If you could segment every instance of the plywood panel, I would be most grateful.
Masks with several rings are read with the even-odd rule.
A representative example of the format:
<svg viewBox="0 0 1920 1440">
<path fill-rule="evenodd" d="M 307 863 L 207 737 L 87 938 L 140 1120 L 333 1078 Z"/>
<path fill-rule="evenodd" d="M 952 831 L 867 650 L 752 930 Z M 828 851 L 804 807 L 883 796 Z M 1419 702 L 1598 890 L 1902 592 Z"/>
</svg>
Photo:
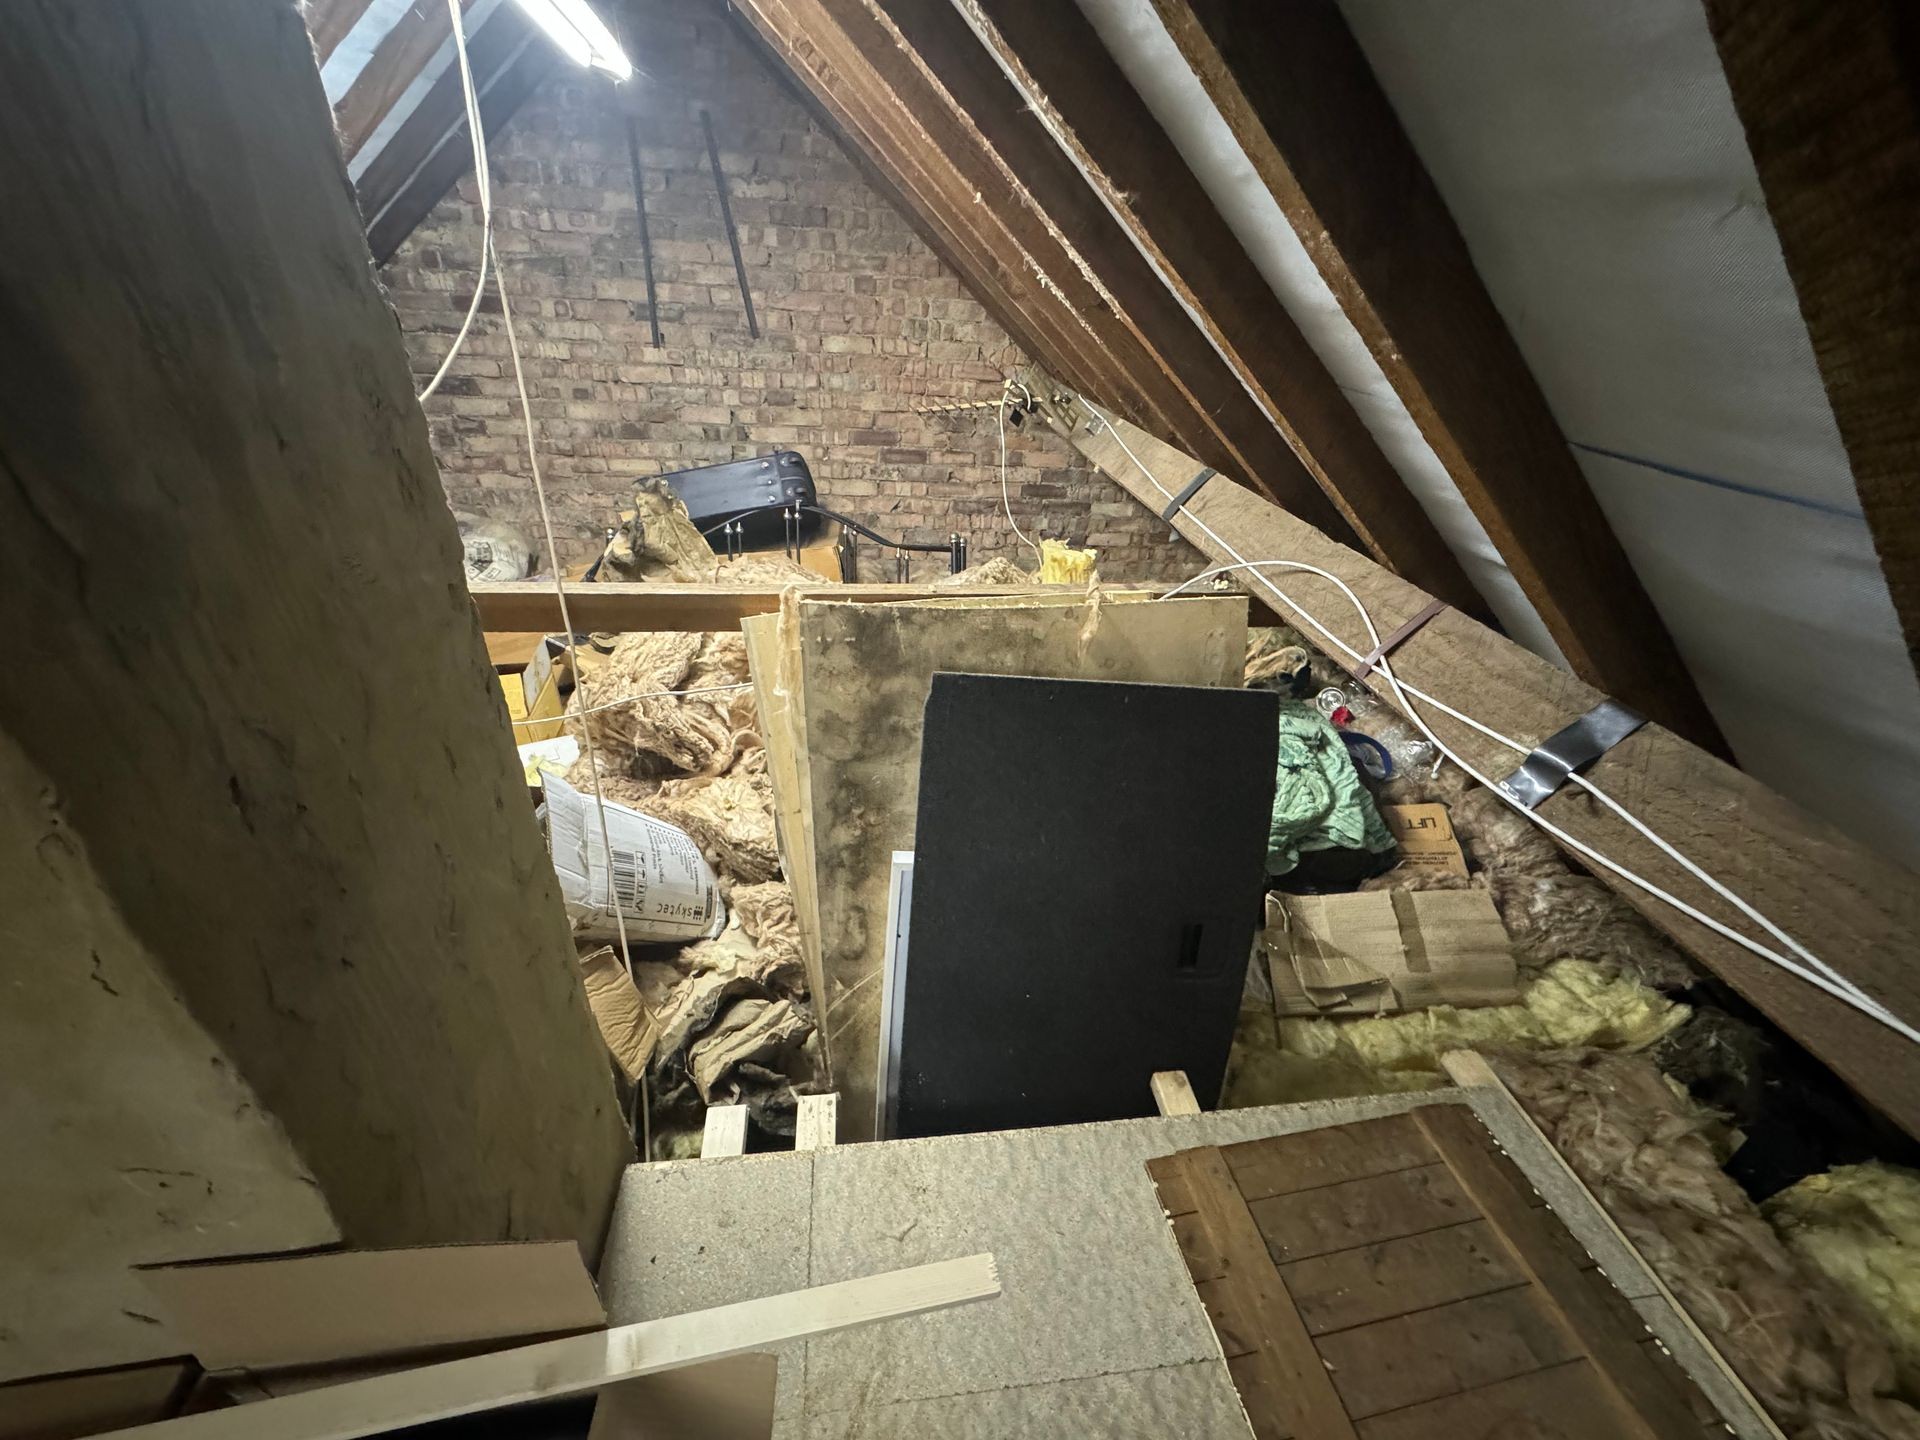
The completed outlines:
<svg viewBox="0 0 1920 1440">
<path fill-rule="evenodd" d="M 595 1252 L 630 1148 L 465 582 L 461 554 L 394 317 L 373 272 L 307 35 L 295 2 L 89 5 L 84 24 L 62 0 L 21 0 L 0 29 L 0 190 L 35 222 L 0 230 L 0 425 L 8 481 L 0 487 L 0 604 L 12 639 L 0 722 L 56 789 L 120 915 L 305 1163 L 348 1240 L 363 1244 L 566 1237 Z"/>
<path fill-rule="evenodd" d="M 964 600 L 875 606 L 805 599 L 793 614 L 801 666 L 800 698 L 808 773 L 806 802 L 815 858 L 824 988 L 817 1000 L 843 1103 L 842 1136 L 848 1140 L 871 1138 L 874 1126 L 881 968 L 891 852 L 913 848 L 921 721 L 934 671 L 1212 685 L 1237 685 L 1245 651 L 1245 607 L 1239 599 L 1206 598 L 1191 602 L 968 605 Z"/>
</svg>

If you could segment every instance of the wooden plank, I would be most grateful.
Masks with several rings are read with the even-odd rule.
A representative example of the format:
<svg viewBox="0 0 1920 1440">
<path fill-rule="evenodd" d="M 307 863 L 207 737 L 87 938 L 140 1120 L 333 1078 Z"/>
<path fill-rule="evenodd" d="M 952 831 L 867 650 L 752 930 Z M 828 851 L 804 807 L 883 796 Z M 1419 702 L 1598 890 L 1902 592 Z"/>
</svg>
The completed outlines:
<svg viewBox="0 0 1920 1440">
<path fill-rule="evenodd" d="M 1578 1360 L 1379 1416 L 1359 1423 L 1361 1440 L 1431 1440 L 1442 1435 L 1449 1440 L 1507 1440 L 1510 1436 L 1532 1440 L 1619 1440 L 1622 1433 L 1590 1362 Z"/>
<path fill-rule="evenodd" d="M 1176 1163 L 1170 1156 L 1148 1160 L 1146 1168 L 1157 1189 L 1163 1212 L 1172 1218 L 1193 1214 L 1196 1208 L 1190 1189 L 1186 1182 L 1184 1165 Z"/>
<path fill-rule="evenodd" d="M 368 62 L 333 109 L 343 154 L 351 160 L 452 32 L 446 0 L 414 0 L 375 49 Z M 473 0 L 461 0 L 463 10 L 469 8 Z"/>
<path fill-rule="evenodd" d="M 1584 1352 L 1531 1286 L 1500 1291 L 1398 1316 L 1321 1337 L 1317 1347 L 1351 1416 L 1357 1421 L 1387 1411 L 1418 1404 L 1581 1358 Z"/>
<path fill-rule="evenodd" d="M 1462 1106 L 1435 1106 L 1416 1111 L 1416 1119 L 1464 1189 L 1496 1229 L 1513 1258 L 1552 1305 L 1584 1349 L 1613 1398 L 1625 1432 L 1649 1437 L 1673 1437 L 1690 1433 L 1695 1427 L 1684 1398 L 1637 1348 L 1641 1331 L 1623 1326 L 1616 1312 L 1611 1312 L 1549 1234 L 1558 1222 L 1529 1205 L 1488 1153 L 1479 1122 Z"/>
<path fill-rule="evenodd" d="M 899 606 L 838 603 L 840 591 L 795 604 L 809 795 L 806 804 L 814 845 L 824 988 L 814 999 L 834 1058 L 834 1082 L 846 1106 L 842 1121 L 848 1140 L 871 1138 L 875 1121 L 881 985 L 892 852 L 911 849 L 916 815 L 921 727 L 931 676 L 940 671 L 1218 686 L 1239 683 L 1246 641 L 1237 599 L 1199 598 L 1184 614 L 1174 604 L 1103 604 L 1094 626 L 1083 594 L 1072 604 L 988 601 L 946 593 L 947 604 Z"/>
<path fill-rule="evenodd" d="M 837 1142 L 837 1093 L 803 1095 L 799 1097 L 796 1120 L 796 1150 L 813 1150 L 833 1147 Z"/>
<path fill-rule="evenodd" d="M 465 588 L 460 551 L 392 307 L 372 273 L 307 32 L 293 1 L 73 8 L 36 0 L 7 8 L 0 46 L 0 189 L 35 219 L 0 231 L 0 291 L 8 296 L 7 382 L 0 390 L 8 481 L 0 489 L 0 609 L 15 626 L 13 660 L 34 683 L 0 687 L 0 729 L 43 771 L 74 853 L 85 855 L 126 926 L 224 1058 L 204 1075 L 276 1122 L 341 1230 L 360 1247 L 510 1238 L 575 1239 L 594 1260 L 631 1147 L 581 983 L 562 908 Z M 193 1216 L 152 1234 L 152 1258 L 216 1247 L 228 1227 Z M 136 511 L 153 523 L 141 561 L 117 568 L 94 553 Z M 322 556 L 353 556 L 351 584 Z"/>
<path fill-rule="evenodd" d="M 369 8 L 373 0 L 310 0 L 307 23 L 313 42 L 316 59 L 323 66 Z"/>
<path fill-rule="evenodd" d="M 1222 1277 L 1226 1272 L 1225 1258 L 1213 1241 L 1201 1216 L 1196 1211 L 1170 1217 L 1169 1222 L 1177 1244 L 1186 1260 L 1190 1276 L 1196 1284 Z M 1162 1195 L 1165 1204 L 1167 1194 L 1163 1188 Z"/>
<path fill-rule="evenodd" d="M 1436 1163 L 1251 1201 L 1248 1205 L 1277 1264 L 1450 1226 L 1472 1219 L 1477 1213 L 1444 1164 Z"/>
<path fill-rule="evenodd" d="M 1442 1064 L 1450 1079 L 1461 1088 L 1473 1091 L 1480 1102 L 1498 1108 L 1535 1141 L 1535 1153 L 1558 1168 L 1566 1185 L 1584 1200 L 1587 1210 L 1605 1226 L 1622 1250 L 1635 1262 L 1684 1332 L 1674 1340 L 1684 1352 L 1683 1370 L 1712 1381 L 1740 1435 L 1764 1434 L 1772 1440 L 1784 1440 L 1772 1418 L 1629 1239 L 1483 1057 L 1474 1051 L 1452 1051 L 1442 1054 Z"/>
<path fill-rule="evenodd" d="M 1245 1357 L 1245 1367 L 1256 1376 L 1255 1386 L 1240 1390 L 1245 1404 L 1262 1395 L 1276 1406 L 1269 1416 L 1253 1418 L 1257 1435 L 1278 1430 L 1319 1440 L 1338 1440 L 1355 1434 L 1287 1286 L 1268 1258 L 1264 1244 L 1220 1150 L 1208 1148 L 1185 1151 L 1171 1158 L 1183 1172 L 1197 1209 L 1226 1262 L 1226 1280 L 1235 1286 L 1236 1310 L 1247 1330 L 1258 1336 L 1258 1348 Z"/>
<path fill-rule="evenodd" d="M 1163 1116 L 1201 1114 L 1201 1108 L 1183 1071 L 1154 1072 L 1150 1081 L 1150 1088 L 1159 1114 Z"/>
<path fill-rule="evenodd" d="M 993 194 L 1013 236 L 1052 274 L 1066 275 L 1066 298 L 1142 386 L 1209 463 L 1243 476 L 1294 512 L 1342 530 L 1354 521 L 1338 507 L 1339 497 L 1310 472 L 1128 235 L 1046 131 L 948 0 L 818 0 L 819 5 L 874 68 L 901 108 L 910 111 L 965 175 L 974 195 Z"/>
<path fill-rule="evenodd" d="M 968 594 L 925 584 L 867 584 L 591 583 L 566 581 L 568 612 L 582 633 L 658 630 L 723 631 L 737 629 L 745 617 L 778 612 L 783 595 L 868 603 L 964 597 Z M 551 580 L 476 583 L 469 588 L 484 631 L 558 632 L 561 611 Z M 1084 587 L 1067 586 L 995 587 L 992 595 L 1085 596 Z"/>
<path fill-rule="evenodd" d="M 1578 675 L 1695 742 L 1723 751 L 1724 743 L 1665 627 L 1617 540 L 1473 264 L 1463 239 L 1333 0 L 1273 6 L 1260 0 L 1153 0 L 1164 23 L 1345 312 Z"/>
<path fill-rule="evenodd" d="M 1920 881 L 1913 872 L 1792 805 L 1760 783 L 1657 725 L 1647 725 L 1588 768 L 1585 775 L 1634 810 L 1647 824 L 1904 1019 L 1920 1025 L 1920 975 L 1903 958 L 1920 952 Z M 1920 1073 L 1910 1044 L 1896 1033 L 1685 917 L 1610 871 L 1595 869 L 1598 876 L 1716 975 L 1720 976 L 1909 1133 L 1920 1133 Z M 1394 652 L 1396 674 L 1523 744 L 1535 745 L 1593 707 L 1603 697 L 1584 682 L 1463 616 L 1447 612 L 1432 620 Z M 1229 481 L 1216 478 L 1195 495 L 1175 521 L 1177 530 L 1216 562 L 1288 557 L 1339 575 L 1367 607 L 1381 635 L 1389 633 L 1428 605 L 1427 594 Z M 1540 813 L 1579 839 L 1737 930 L 1756 929 L 1623 822 L 1570 788 L 1542 803 Z M 1088 459 L 1157 511 L 1195 464 L 1191 457 L 1122 422 L 1125 443 L 1159 480 L 1143 475 L 1107 428 L 1090 435 L 1078 405 L 1074 425 L 1058 414 L 1055 423 Z M 1280 594 L 1256 580 L 1247 584 L 1306 629 L 1294 600 L 1362 654 L 1371 646 L 1349 603 L 1327 583 L 1306 575 L 1274 574 Z M 1482 734 L 1428 709 L 1425 719 L 1454 752 L 1492 778 L 1511 772 L 1520 757 Z"/>
<path fill-rule="evenodd" d="M 701 1158 L 720 1158 L 744 1155 L 748 1120 L 748 1110 L 746 1105 L 712 1105 L 705 1111 Z"/>
<path fill-rule="evenodd" d="M 1229 1360 L 1253 1354 L 1259 1347 L 1259 1333 L 1255 1319 L 1242 1313 L 1236 1299 L 1241 1280 L 1239 1276 L 1225 1274 L 1210 1280 L 1195 1280 L 1195 1287 L 1221 1345 L 1223 1356 Z"/>
<path fill-rule="evenodd" d="M 1526 1284 L 1528 1276 L 1513 1262 L 1492 1226 L 1483 1219 L 1291 1263 L 1278 1268 L 1308 1330 L 1316 1336 L 1393 1317 L 1417 1309 L 1440 1305 Z"/>
<path fill-rule="evenodd" d="M 1912 401 L 1920 385 L 1920 223 L 1920 32 L 1910 0 L 1705 0 L 1705 12 L 1748 143 L 1893 602 L 1913 661 L 1920 667 L 1920 415 Z"/>
<path fill-rule="evenodd" d="M 798 699 L 802 682 L 797 657 L 783 642 L 782 620 L 775 614 L 743 617 L 739 624 L 746 645 L 758 720 L 773 789 L 776 837 L 784 874 L 792 890 L 810 996 L 826 994 L 821 952 L 813 842 L 805 805 L 811 789 L 805 773 L 804 710 Z M 831 1048 L 822 1034 L 821 1057 L 825 1083 L 834 1084 Z"/>
<path fill-rule="evenodd" d="M 1485 604 L 1452 551 L 1286 309 L 1229 229 L 1212 200 L 1084 15 L 1072 5 L 1034 5 L 1028 0 L 965 0 L 959 8 L 1009 85 L 972 85 L 963 101 L 980 130 L 995 144 L 1041 130 L 1072 159 L 1075 196 L 1098 195 L 1098 218 L 1125 231 L 1124 260 L 1133 263 L 1135 248 L 1199 330 L 1269 424 L 1277 427 L 1310 476 L 1329 496 L 1371 554 L 1455 606 L 1485 618 Z M 937 29 L 917 50 L 958 95 L 975 48 Z M 921 31 L 921 11 L 936 10 L 950 23 L 957 17 L 950 0 L 878 0 L 910 37 Z M 1025 184 L 1035 188 L 1035 165 L 1008 151 L 1009 162 Z M 1080 252 L 1096 267 L 1112 263 L 1108 247 L 1088 243 Z"/>
<path fill-rule="evenodd" d="M 1226 1362 L 1230 1376 L 1239 1395 L 1255 1440 L 1290 1440 L 1293 1434 L 1285 1419 L 1285 1398 L 1276 1387 L 1277 1382 L 1259 1352 L 1245 1356 L 1228 1358 Z"/>
<path fill-rule="evenodd" d="M 523 1403 L 592 1391 L 614 1383 L 806 1338 L 996 1297 L 1001 1289 L 991 1254 L 980 1254 L 434 1365 L 114 1432 L 121 1440 L 252 1440 L 264 1434 L 279 1440 L 346 1440 Z"/>
<path fill-rule="evenodd" d="M 1244 1195 L 1250 1201 L 1432 1163 L 1436 1156 L 1409 1115 L 1402 1114 L 1225 1147 L 1222 1151 Z"/>
</svg>

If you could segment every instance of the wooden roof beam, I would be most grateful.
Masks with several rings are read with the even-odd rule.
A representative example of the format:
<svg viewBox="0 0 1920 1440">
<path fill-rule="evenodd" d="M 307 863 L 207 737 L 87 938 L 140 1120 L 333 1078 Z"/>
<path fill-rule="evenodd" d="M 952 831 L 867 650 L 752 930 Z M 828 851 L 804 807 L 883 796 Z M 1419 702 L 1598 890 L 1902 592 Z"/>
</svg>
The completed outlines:
<svg viewBox="0 0 1920 1440">
<path fill-rule="evenodd" d="M 1920 13 L 1903 0 L 1706 0 L 1706 13 L 1755 164 L 1909 653 L 1920 668 L 1920 383 L 1920 79 Z"/>
<path fill-rule="evenodd" d="M 1018 145 L 1025 131 L 1066 151 L 1082 184 L 1074 187 L 1137 246 L 1156 282 L 1170 288 L 1209 344 L 1376 557 L 1453 605 L 1485 617 L 1486 606 L 1454 554 L 1218 211 L 1208 194 L 1079 10 L 1072 5 L 1040 6 L 1025 0 L 959 0 L 958 15 L 949 0 L 881 0 L 882 6 L 957 95 L 965 94 L 970 115 L 996 146 Z M 964 45 L 965 25 L 970 25 L 986 51 Z M 1007 152 L 1024 177 L 1029 169 Z"/>
<path fill-rule="evenodd" d="M 365 66 L 334 107 L 343 153 L 349 160 L 359 152 L 393 106 L 453 32 L 445 0 L 416 0 L 382 39 Z M 463 10 L 470 7 L 472 0 L 461 0 Z"/>
<path fill-rule="evenodd" d="M 307 12 L 307 23 L 318 61 L 323 66 L 370 7 L 372 0 L 311 0 Z"/>
<path fill-rule="evenodd" d="M 1137 387 L 1078 317 L 1048 291 L 1049 275 L 1022 260 L 1015 245 L 990 229 L 991 215 L 904 108 L 890 98 L 877 77 L 809 0 L 740 0 L 739 11 L 795 77 L 803 83 L 838 126 L 936 234 L 975 294 L 992 310 L 1020 316 L 1044 364 L 1086 377 L 1091 393 L 1117 395 L 1123 410 L 1147 417 L 1149 429 L 1187 435 Z"/>
<path fill-rule="evenodd" d="M 1246 476 L 1289 506 L 1329 527 L 1345 530 L 1347 525 L 1226 373 L 1191 381 L 1199 356 L 1177 365 L 1143 333 L 1136 317 L 1097 285 L 1082 258 L 1035 212 L 1019 178 L 1004 168 L 950 97 L 915 62 L 881 15 L 863 0 L 745 0 L 741 7 L 831 110 L 850 112 L 850 124 L 877 165 L 904 175 L 918 207 L 1000 271 L 1018 276 L 1026 292 L 1019 307 L 1037 323 L 1074 337 L 1050 353 L 1090 350 L 1089 363 L 1108 365 L 1142 394 L 1188 448 L 1219 469 Z M 1180 315 L 1180 332 L 1198 341 L 1190 322 Z"/>
<path fill-rule="evenodd" d="M 1340 304 L 1577 674 L 1687 737 L 1720 751 L 1725 745 L 1659 615 L 1604 516 L 1541 392 L 1475 269 L 1465 242 L 1333 0 L 1152 0 L 1167 29 L 1269 189 Z"/>
<path fill-rule="evenodd" d="M 1753 778 L 1657 724 L 1647 724 L 1582 772 L 1786 930 L 1809 941 L 1825 961 L 1909 1024 L 1920 1023 L 1920 974 L 1910 960 L 1920 949 L 1920 887 L 1912 871 L 1801 810 Z M 1595 865 L 1593 874 L 1777 1024 L 1910 1135 L 1920 1136 L 1920 1073 L 1912 1043 L 1893 1030 L 1684 915 L 1609 870 Z M 1603 697 L 1585 682 L 1463 615 L 1443 611 L 1394 650 L 1391 664 L 1399 678 L 1524 744 L 1535 745 L 1593 707 Z M 1199 491 L 1175 527 L 1214 561 L 1284 554 L 1339 576 L 1365 604 L 1379 633 L 1389 634 L 1427 606 L 1427 594 L 1230 481 L 1218 480 Z M 1575 838 L 1739 932 L 1765 941 L 1758 928 L 1613 813 L 1569 786 L 1540 803 L 1539 812 Z M 1050 418 L 1081 454 L 1153 510 L 1165 502 L 1118 441 L 1163 480 L 1191 471 L 1192 458 L 1124 425 L 1091 433 L 1082 412 L 1048 409 Z M 1278 577 L 1279 588 L 1359 653 L 1370 648 L 1370 638 L 1343 594 L 1316 576 Z M 1520 754 L 1426 705 L 1418 709 L 1437 735 L 1466 762 L 1496 781 L 1517 766 Z M 1288 622 L 1306 628 L 1301 612 L 1256 580 L 1243 583 L 1269 600 Z"/>
<path fill-rule="evenodd" d="M 1004 194 L 1013 223 L 1036 252 L 1053 255 L 1086 293 L 1106 343 L 1173 387 L 1182 403 L 1201 415 L 1201 432 L 1215 447 L 1196 452 L 1211 465 L 1247 477 L 1281 503 L 1320 524 L 1352 529 L 1353 520 L 1308 470 L 1244 390 L 1198 328 L 1046 132 L 946 0 L 825 0 L 904 103 L 945 110 L 944 129 L 961 145 L 966 169 L 983 194 Z"/>
</svg>

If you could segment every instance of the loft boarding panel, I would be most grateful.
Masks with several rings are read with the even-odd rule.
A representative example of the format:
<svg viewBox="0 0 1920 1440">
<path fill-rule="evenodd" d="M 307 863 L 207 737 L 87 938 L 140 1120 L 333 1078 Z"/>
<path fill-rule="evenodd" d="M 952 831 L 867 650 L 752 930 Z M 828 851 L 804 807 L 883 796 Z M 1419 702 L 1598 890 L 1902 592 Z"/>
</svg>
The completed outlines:
<svg viewBox="0 0 1920 1440">
<path fill-rule="evenodd" d="M 925 712 L 913 880 L 910 960 L 902 987 L 894 1134 L 909 1137 L 1107 1120 L 1153 1114 L 1149 1078 L 1155 1071 L 1184 1069 L 1203 1102 L 1218 1098 L 1253 936 L 1260 918 L 1277 746 L 1277 698 L 1269 693 L 1219 688 L 941 673 L 934 675 Z"/>
</svg>

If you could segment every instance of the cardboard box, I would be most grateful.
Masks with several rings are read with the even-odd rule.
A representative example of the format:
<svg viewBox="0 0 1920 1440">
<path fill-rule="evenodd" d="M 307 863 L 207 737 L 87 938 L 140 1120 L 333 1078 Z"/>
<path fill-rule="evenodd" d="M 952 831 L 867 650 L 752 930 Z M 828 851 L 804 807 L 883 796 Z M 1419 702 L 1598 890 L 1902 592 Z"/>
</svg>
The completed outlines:
<svg viewBox="0 0 1920 1440">
<path fill-rule="evenodd" d="M 510 718 L 515 721 L 533 721 L 538 723 L 513 725 L 515 744 L 555 738 L 566 733 L 562 719 L 567 701 L 562 693 L 563 670 L 554 664 L 553 649 L 544 636 L 513 635 L 490 638 L 489 644 Z"/>
<path fill-rule="evenodd" d="M 1282 1015 L 1373 1015 L 1437 1005 L 1471 1007 L 1510 1003 L 1519 999 L 1515 965 L 1508 936 L 1488 894 L 1481 890 L 1433 891 L 1394 890 L 1320 896 L 1268 896 L 1268 927 L 1263 938 L 1277 1010 Z"/>
<path fill-rule="evenodd" d="M 1464 855 L 1451 826 L 1448 810 L 1444 804 L 1429 803 L 1408 805 L 1382 805 L 1380 812 L 1400 851 L 1400 864 L 1411 869 L 1467 877 L 1468 871 Z"/>
</svg>

